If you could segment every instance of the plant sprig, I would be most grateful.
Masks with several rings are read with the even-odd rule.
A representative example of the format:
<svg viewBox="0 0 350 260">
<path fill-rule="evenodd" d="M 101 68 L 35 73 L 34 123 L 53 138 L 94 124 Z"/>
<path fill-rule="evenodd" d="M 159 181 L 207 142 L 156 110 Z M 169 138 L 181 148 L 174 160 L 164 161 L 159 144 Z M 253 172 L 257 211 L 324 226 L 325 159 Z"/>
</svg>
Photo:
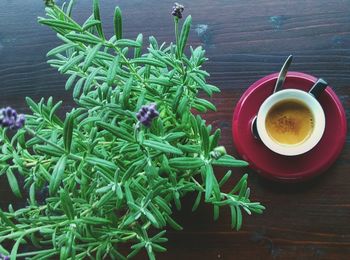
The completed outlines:
<svg viewBox="0 0 350 260">
<path fill-rule="evenodd" d="M 98 0 L 93 0 L 93 13 L 82 26 L 71 18 L 73 2 L 61 8 L 51 3 L 46 9 L 46 18 L 39 18 L 39 22 L 53 29 L 64 43 L 50 51 L 48 63 L 63 74 L 70 75 L 64 88 L 72 90 L 77 106 L 62 120 L 55 114 L 63 102 L 54 103 L 53 99 L 41 100 L 37 103 L 27 97 L 32 114 L 26 116 L 26 126 L 9 139 L 6 129 L 0 129 L 1 156 L 0 161 L 0 175 L 6 174 L 13 193 L 17 196 L 28 194 L 27 206 L 15 211 L 10 204 L 7 212 L 0 211 L 0 243 L 10 240 L 16 242 L 11 252 L 0 245 L 0 253 L 14 257 L 32 257 L 36 259 L 45 259 L 58 256 L 62 259 L 108 258 L 125 259 L 119 249 L 122 244 L 132 243 L 130 257 L 145 249 L 150 259 L 155 259 L 155 252 L 164 252 L 163 243 L 167 241 L 164 228 L 168 225 L 178 230 L 183 228 L 172 218 L 173 206 L 181 210 L 181 199 L 188 193 L 198 193 L 192 210 L 197 209 L 201 201 L 212 204 L 214 211 L 214 219 L 218 219 L 220 207 L 230 207 L 232 219 L 232 228 L 239 230 L 242 224 L 242 210 L 248 213 L 262 213 L 264 206 L 249 199 L 250 193 L 246 174 L 228 194 L 220 190 L 231 175 L 231 170 L 219 181 L 215 175 L 213 166 L 246 167 L 247 163 L 228 155 L 223 147 L 219 146 L 220 130 L 213 131 L 200 115 L 194 115 L 191 111 L 205 112 L 216 109 L 214 104 L 197 96 L 201 90 L 208 95 L 219 92 L 218 88 L 206 82 L 207 72 L 201 68 L 206 59 L 202 47 L 190 48 L 191 54 L 188 58 L 184 52 L 191 25 L 191 17 L 187 16 L 180 33 L 176 32 L 177 44 L 159 44 L 154 37 L 150 37 L 146 53 L 142 53 L 144 41 L 141 33 L 135 40 L 123 38 L 121 10 L 116 7 L 114 22 L 115 35 L 108 39 L 102 29 Z M 141 122 L 137 114 L 144 109 L 154 109 L 156 104 L 157 113 Z M 20 178 L 24 179 L 24 192 L 20 190 L 18 182 Z M 38 250 L 27 250 L 21 245 L 28 243 Z M 151 236 L 150 229 L 162 229 L 158 234 Z M 179 20 L 177 16 L 175 20 L 177 27 Z"/>
</svg>

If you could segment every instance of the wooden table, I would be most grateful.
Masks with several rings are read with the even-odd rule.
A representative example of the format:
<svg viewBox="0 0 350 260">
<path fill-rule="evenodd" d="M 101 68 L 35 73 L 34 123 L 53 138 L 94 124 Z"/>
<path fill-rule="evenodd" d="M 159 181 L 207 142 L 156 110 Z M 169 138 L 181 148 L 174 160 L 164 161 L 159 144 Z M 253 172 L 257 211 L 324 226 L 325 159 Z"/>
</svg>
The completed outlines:
<svg viewBox="0 0 350 260">
<path fill-rule="evenodd" d="M 295 58 L 291 69 L 322 77 L 331 84 L 341 100 L 349 117 L 350 43 L 350 1 L 303 0 L 283 1 L 274 0 L 254 1 L 226 0 L 216 1 L 202 0 L 182 1 L 186 8 L 185 13 L 193 15 L 193 29 L 190 34 L 190 44 L 195 46 L 202 45 L 207 51 L 208 62 L 205 67 L 211 75 L 210 82 L 220 87 L 223 93 L 212 98 L 219 111 L 207 115 L 208 121 L 223 130 L 222 142 L 231 154 L 235 154 L 231 136 L 231 117 L 236 102 L 249 85 L 263 76 L 278 71 L 286 56 L 292 53 Z M 168 253 L 158 255 L 160 259 L 350 259 L 350 153 L 349 136 L 340 157 L 329 170 L 321 176 L 307 183 L 284 185 L 264 180 L 252 171 L 248 170 L 253 199 L 262 202 L 268 209 L 260 216 L 245 217 L 242 230 L 238 232 L 230 230 L 229 211 L 222 211 L 218 222 L 214 223 L 211 208 L 202 205 L 197 212 L 191 213 L 194 197 L 187 197 L 182 212 L 176 213 L 176 218 L 185 227 L 183 232 L 169 231 Z M 2 0 L 0 6 L 0 106 L 10 105 L 25 113 L 24 96 L 30 96 L 36 100 L 53 95 L 56 100 L 61 99 L 65 101 L 64 109 L 68 111 L 74 104 L 70 96 L 64 89 L 65 78 L 46 64 L 46 52 L 60 43 L 54 33 L 36 23 L 36 17 L 44 14 L 42 1 Z M 112 20 L 114 5 L 119 4 L 124 14 L 125 36 L 135 38 L 140 31 L 147 37 L 154 34 L 159 41 L 174 41 L 171 11 L 172 1 L 143 1 L 139 0 L 117 1 L 102 0 L 102 14 L 107 34 L 111 35 L 113 31 Z M 0 188 L 1 207 L 7 207 L 8 203 L 23 204 L 10 195 L 7 181 L 2 177 Z M 79 1 L 73 15 L 81 22 L 90 15 L 92 1 Z M 243 171 L 238 171 L 227 186 L 227 190 L 242 175 Z"/>
</svg>

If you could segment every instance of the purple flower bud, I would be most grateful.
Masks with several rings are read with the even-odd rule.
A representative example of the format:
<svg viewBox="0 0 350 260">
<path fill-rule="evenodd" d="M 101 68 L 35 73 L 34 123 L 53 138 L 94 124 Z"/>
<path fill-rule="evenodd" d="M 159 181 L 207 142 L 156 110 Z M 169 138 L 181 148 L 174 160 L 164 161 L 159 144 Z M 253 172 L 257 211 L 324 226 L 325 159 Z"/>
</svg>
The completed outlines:
<svg viewBox="0 0 350 260">
<path fill-rule="evenodd" d="M 149 127 L 150 126 L 153 119 L 159 115 L 159 113 L 156 109 L 156 104 L 154 103 L 150 103 L 152 104 L 142 106 L 136 116 L 140 123 L 147 127 Z"/>
<path fill-rule="evenodd" d="M 10 257 L 2 254 L 0 254 L 0 260 L 10 260 Z"/>
<path fill-rule="evenodd" d="M 18 129 L 24 126 L 25 120 L 25 116 L 22 114 L 18 115 L 16 111 L 10 107 L 6 107 L 8 108 L 4 108 L 0 109 L 0 127 L 8 127 L 11 129 Z"/>
<path fill-rule="evenodd" d="M 180 19 L 182 18 L 182 14 L 184 10 L 184 6 L 178 3 L 174 3 L 173 9 L 171 14 L 174 16 L 179 18 Z"/>
<path fill-rule="evenodd" d="M 13 111 L 11 107 L 8 107 L 4 110 L 6 110 L 6 114 L 9 118 L 10 117 L 13 115 Z"/>
<path fill-rule="evenodd" d="M 24 114 L 20 114 L 19 116 L 18 114 L 18 118 L 17 121 L 21 123 L 23 126 L 25 122 L 25 118 Z"/>
</svg>

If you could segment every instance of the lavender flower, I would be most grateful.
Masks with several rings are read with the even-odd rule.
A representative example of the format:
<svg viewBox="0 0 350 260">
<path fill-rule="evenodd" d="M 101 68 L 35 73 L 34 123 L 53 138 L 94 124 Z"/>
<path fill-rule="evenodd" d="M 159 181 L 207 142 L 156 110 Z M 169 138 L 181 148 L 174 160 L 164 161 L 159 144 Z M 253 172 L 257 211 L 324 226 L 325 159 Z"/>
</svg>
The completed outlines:
<svg viewBox="0 0 350 260">
<path fill-rule="evenodd" d="M 15 110 L 10 107 L 6 107 L 8 108 L 4 108 L 0 109 L 0 126 L 3 127 L 7 127 L 11 129 L 17 129 L 22 128 L 25 122 L 25 116 L 22 114 L 17 114 L 16 110 Z"/>
<path fill-rule="evenodd" d="M 178 17 L 180 19 L 182 18 L 182 14 L 184 10 L 184 6 L 176 2 L 175 2 L 173 7 L 172 14 L 174 16 Z"/>
<path fill-rule="evenodd" d="M 138 113 L 137 114 L 137 118 L 141 124 L 142 123 L 144 126 L 148 127 L 150 126 L 152 121 L 155 117 L 159 116 L 159 112 L 156 109 L 156 104 L 154 103 L 151 104 L 142 106 Z"/>
<path fill-rule="evenodd" d="M 2 254 L 0 254 L 0 260 L 10 260 L 10 257 Z"/>
</svg>

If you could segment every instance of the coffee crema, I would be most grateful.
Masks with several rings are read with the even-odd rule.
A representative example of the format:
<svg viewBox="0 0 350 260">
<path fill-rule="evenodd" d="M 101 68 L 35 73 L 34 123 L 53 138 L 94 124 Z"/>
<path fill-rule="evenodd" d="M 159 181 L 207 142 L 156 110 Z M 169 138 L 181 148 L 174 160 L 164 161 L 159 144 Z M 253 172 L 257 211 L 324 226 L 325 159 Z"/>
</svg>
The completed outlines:
<svg viewBox="0 0 350 260">
<path fill-rule="evenodd" d="M 309 138 L 313 130 L 314 126 L 314 119 L 311 110 L 301 101 L 294 99 L 288 99 L 279 102 L 272 106 L 268 113 L 266 117 L 265 123 L 267 132 L 272 139 L 281 144 L 296 145 L 302 143 Z"/>
</svg>

